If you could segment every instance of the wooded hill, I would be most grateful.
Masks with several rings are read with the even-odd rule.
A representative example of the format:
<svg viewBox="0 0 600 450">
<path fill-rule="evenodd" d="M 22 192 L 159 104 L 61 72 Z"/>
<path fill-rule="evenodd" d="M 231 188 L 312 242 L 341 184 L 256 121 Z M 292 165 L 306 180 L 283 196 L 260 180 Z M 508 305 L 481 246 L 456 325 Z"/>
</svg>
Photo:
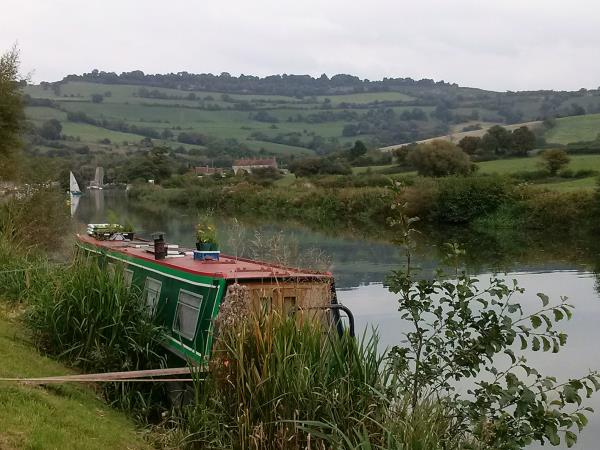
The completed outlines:
<svg viewBox="0 0 600 450">
<path fill-rule="evenodd" d="M 25 86 L 27 116 L 31 124 L 28 151 L 35 155 L 63 156 L 91 153 L 125 154 L 139 151 L 141 139 L 148 145 L 165 145 L 192 164 L 210 164 L 226 166 L 237 156 L 275 155 L 285 162 L 301 156 L 326 154 L 350 147 L 358 138 L 372 148 L 411 142 L 464 131 L 484 129 L 493 124 L 511 124 L 541 120 L 551 117 L 582 116 L 600 112 L 600 90 L 558 91 L 496 92 L 464 87 L 442 81 L 387 78 L 377 81 L 363 80 L 351 75 L 311 77 L 307 75 L 277 75 L 265 77 L 179 73 L 160 75 L 147 75 L 140 71 L 119 74 L 95 71 L 81 75 L 70 75 L 57 82 Z"/>
</svg>

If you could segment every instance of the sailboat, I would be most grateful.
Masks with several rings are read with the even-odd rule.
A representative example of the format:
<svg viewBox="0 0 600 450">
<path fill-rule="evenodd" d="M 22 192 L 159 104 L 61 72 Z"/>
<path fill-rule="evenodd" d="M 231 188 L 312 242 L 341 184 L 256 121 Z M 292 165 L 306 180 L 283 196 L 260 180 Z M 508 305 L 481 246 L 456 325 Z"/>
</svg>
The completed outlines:
<svg viewBox="0 0 600 450">
<path fill-rule="evenodd" d="M 72 195 L 81 195 L 82 193 L 75 177 L 72 171 L 70 173 L 70 186 L 69 190 Z"/>
<path fill-rule="evenodd" d="M 70 198 L 68 202 L 70 209 L 71 217 L 74 217 L 78 207 L 80 199 L 80 195 L 76 195 L 70 194 L 69 196 Z"/>
<path fill-rule="evenodd" d="M 95 175 L 94 180 L 91 180 L 89 184 L 88 188 L 92 190 L 101 190 L 103 189 L 104 181 L 104 171 L 103 167 L 96 167 Z"/>
</svg>

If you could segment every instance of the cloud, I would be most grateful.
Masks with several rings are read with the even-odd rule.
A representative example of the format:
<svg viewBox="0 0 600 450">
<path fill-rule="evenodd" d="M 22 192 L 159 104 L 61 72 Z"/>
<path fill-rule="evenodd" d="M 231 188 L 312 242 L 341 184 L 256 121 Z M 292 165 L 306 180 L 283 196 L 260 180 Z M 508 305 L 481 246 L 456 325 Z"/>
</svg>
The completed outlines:
<svg viewBox="0 0 600 450">
<path fill-rule="evenodd" d="M 219 2 L 172 0 L 168 2 L 153 0 L 92 0 L 84 2 L 72 0 L 5 0 L 3 25 L 0 29 L 0 48 L 8 48 L 17 40 L 22 51 L 23 68 L 26 72 L 35 69 L 34 80 L 57 80 L 70 73 L 80 73 L 94 68 L 118 72 L 137 69 L 150 73 L 179 71 L 248 74 L 298 73 L 319 74 L 351 73 L 366 78 L 403 77 L 443 79 L 464 85 L 499 90 L 596 88 L 600 83 L 596 75 L 600 72 L 600 36 L 595 29 L 600 7 L 594 1 L 576 0 L 566 3 L 553 0 L 489 0 L 484 2 L 471 0 L 369 1 L 264 0 L 244 1 L 223 0 Z"/>
</svg>

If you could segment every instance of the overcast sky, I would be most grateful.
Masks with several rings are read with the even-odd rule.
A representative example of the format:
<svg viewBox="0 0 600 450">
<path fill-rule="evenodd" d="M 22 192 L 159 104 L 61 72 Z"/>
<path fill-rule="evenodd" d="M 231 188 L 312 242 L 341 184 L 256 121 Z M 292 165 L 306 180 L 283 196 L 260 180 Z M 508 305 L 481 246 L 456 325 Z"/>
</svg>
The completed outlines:
<svg viewBox="0 0 600 450">
<path fill-rule="evenodd" d="M 557 89 L 597 88 L 600 84 L 600 2 L 591 0 L 296 0 L 168 0 L 2 0 L 0 23 L 0 50 L 6 50 L 16 41 L 22 51 L 22 72 L 32 72 L 33 81 L 55 81 L 68 74 L 87 72 L 93 69 L 118 72 L 140 69 L 147 73 L 161 73 L 182 71 L 262 75 L 288 73 L 313 75 L 347 73 L 370 79 L 394 77 L 430 78 L 494 90 Z"/>
</svg>

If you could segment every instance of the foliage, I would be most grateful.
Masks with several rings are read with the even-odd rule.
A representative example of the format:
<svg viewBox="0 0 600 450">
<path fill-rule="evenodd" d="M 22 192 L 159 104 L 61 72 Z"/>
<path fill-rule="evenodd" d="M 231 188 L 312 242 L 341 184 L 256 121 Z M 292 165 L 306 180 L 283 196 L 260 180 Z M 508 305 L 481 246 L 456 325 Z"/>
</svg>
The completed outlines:
<svg viewBox="0 0 600 450">
<path fill-rule="evenodd" d="M 67 267 L 55 267 L 49 274 L 44 287 L 30 292 L 28 298 L 29 306 L 26 312 L 26 322 L 31 332 L 34 342 L 39 349 L 83 371 L 102 372 L 159 368 L 165 363 L 160 348 L 161 328 L 154 324 L 140 290 L 128 284 L 125 280 L 122 267 L 114 265 L 113 270 L 100 266 L 96 258 L 78 254 Z M 130 384 L 107 384 L 103 386 L 105 396 L 110 400 L 147 418 L 154 413 L 161 404 L 150 401 L 153 396 L 160 395 L 161 387 L 145 386 Z"/>
<path fill-rule="evenodd" d="M 476 136 L 465 136 L 458 142 L 458 146 L 465 152 L 470 155 L 474 155 L 481 146 L 481 138 Z"/>
<path fill-rule="evenodd" d="M 557 172 L 564 167 L 570 162 L 570 158 L 564 150 L 560 149 L 549 149 L 544 151 L 541 155 L 544 165 L 551 175 L 556 175 Z"/>
<path fill-rule="evenodd" d="M 19 52 L 16 46 L 9 51 L 0 56 L 0 178 L 13 178 L 16 174 L 16 165 L 17 151 L 21 145 L 21 140 L 20 135 L 24 128 L 24 111 L 22 94 L 20 85 L 19 66 Z"/>
<path fill-rule="evenodd" d="M 512 131 L 512 153 L 517 156 L 526 156 L 528 151 L 533 150 L 536 144 L 536 136 L 527 126 L 523 126 L 516 129 Z"/>
<path fill-rule="evenodd" d="M 201 243 L 208 243 L 215 244 L 217 243 L 216 234 L 216 229 L 214 223 L 208 219 L 205 219 L 196 225 L 196 242 Z"/>
<path fill-rule="evenodd" d="M 562 297 L 560 303 L 552 304 L 547 296 L 540 293 L 541 309 L 531 312 L 524 309 L 517 297 L 525 291 L 514 281 L 510 284 L 497 277 L 492 277 L 488 285 L 482 286 L 478 280 L 468 275 L 458 262 L 463 252 L 455 245 L 448 245 L 448 259 L 455 266 L 451 279 L 441 272 L 431 280 L 418 279 L 410 257 L 413 250 L 412 220 L 406 219 L 399 204 L 397 217 L 393 222 L 398 228 L 398 241 L 406 249 L 407 263 L 404 268 L 393 272 L 387 281 L 392 292 L 398 294 L 399 310 L 410 331 L 406 332 L 406 344 L 395 345 L 389 356 L 400 385 L 409 393 L 413 407 L 429 399 L 438 399 L 451 416 L 455 418 L 453 433 L 471 444 L 465 448 L 520 449 L 535 441 L 558 445 L 562 439 L 570 448 L 578 439 L 573 429 L 582 429 L 588 421 L 585 413 L 592 410 L 583 405 L 583 398 L 600 389 L 600 377 L 595 371 L 582 378 L 559 382 L 553 377 L 543 375 L 527 364 L 526 359 L 517 353 L 516 348 L 556 353 L 566 344 L 567 336 L 555 328 L 556 322 L 571 318 L 573 307 Z M 467 381 L 473 386 L 465 393 L 459 387 Z"/>
<path fill-rule="evenodd" d="M 207 380 L 199 381 L 196 386 L 196 402 L 186 411 L 181 423 L 183 430 L 173 437 L 177 448 L 251 448 L 274 449 L 327 448 L 359 448 L 360 443 L 369 442 L 372 448 L 401 448 L 405 445 L 418 442 L 425 448 L 441 449 L 445 440 L 449 444 L 456 440 L 449 437 L 452 421 L 445 418 L 444 411 L 433 404 L 423 405 L 419 425 L 410 424 L 406 400 L 395 403 L 388 393 L 393 393 L 392 382 L 383 371 L 383 356 L 378 354 L 376 336 L 359 342 L 346 334 L 339 337 L 334 329 L 324 333 L 323 327 L 310 320 L 299 322 L 294 318 L 286 318 L 275 313 L 268 315 L 252 315 L 232 329 L 224 330 L 217 343 Z"/>
<path fill-rule="evenodd" d="M 358 139 L 350 149 L 349 152 L 349 158 L 352 160 L 356 159 L 366 154 L 367 152 L 367 148 L 363 142 L 359 140 Z"/>
<path fill-rule="evenodd" d="M 447 141 L 439 140 L 434 141 L 416 146 L 408 155 L 409 162 L 416 168 L 420 175 L 438 177 L 456 174 L 466 175 L 472 172 L 474 167 L 470 160 L 469 156 L 457 146 Z"/>
<path fill-rule="evenodd" d="M 313 158 L 306 158 L 295 161 L 289 165 L 289 170 L 298 177 L 305 177 L 315 175 L 332 174 L 347 175 L 352 173 L 351 169 L 347 162 L 330 158 L 319 158 L 315 157 Z"/>
<path fill-rule="evenodd" d="M 17 246 L 25 249 L 34 248 L 40 248 L 49 252 L 60 251 L 63 237 L 69 227 L 69 217 L 63 194 L 54 189 L 37 189 L 25 194 L 21 199 L 13 199 L 6 201 L 0 205 L 0 233 L 3 237 Z"/>
<path fill-rule="evenodd" d="M 49 119 L 43 123 L 39 131 L 40 136 L 46 139 L 53 140 L 58 140 L 61 138 L 62 126 L 60 122 L 56 119 Z"/>
</svg>

